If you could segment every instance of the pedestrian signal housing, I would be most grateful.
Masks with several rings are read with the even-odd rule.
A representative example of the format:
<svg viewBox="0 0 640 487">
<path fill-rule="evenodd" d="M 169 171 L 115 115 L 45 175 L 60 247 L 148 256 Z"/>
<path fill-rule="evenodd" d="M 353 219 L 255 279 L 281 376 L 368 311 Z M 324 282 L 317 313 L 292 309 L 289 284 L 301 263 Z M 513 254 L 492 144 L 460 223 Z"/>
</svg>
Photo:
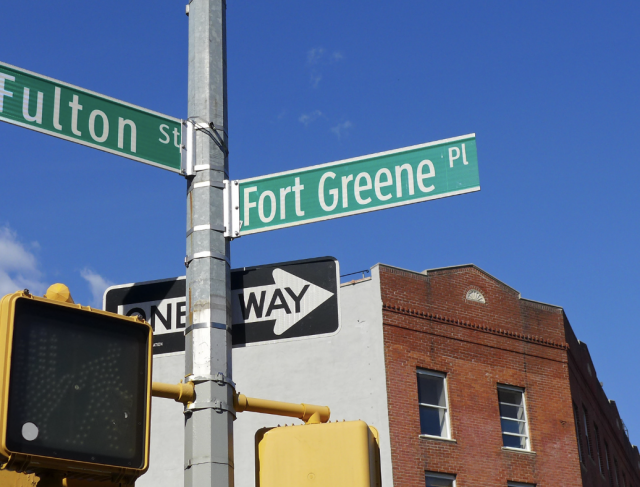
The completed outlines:
<svg viewBox="0 0 640 487">
<path fill-rule="evenodd" d="M 378 431 L 362 421 L 343 422 L 298 425 L 259 430 L 256 436 L 256 487 L 297 487 L 305 485 L 317 487 L 381 487 Z"/>
<path fill-rule="evenodd" d="M 126 317 L 74 304 L 65 286 L 53 285 L 47 294 L 51 299 L 35 297 L 26 291 L 7 295 L 0 302 L 0 464 L 9 470 L 29 472 L 63 471 L 67 477 L 131 483 L 148 469 L 151 379 L 152 328 L 138 317 Z"/>
</svg>

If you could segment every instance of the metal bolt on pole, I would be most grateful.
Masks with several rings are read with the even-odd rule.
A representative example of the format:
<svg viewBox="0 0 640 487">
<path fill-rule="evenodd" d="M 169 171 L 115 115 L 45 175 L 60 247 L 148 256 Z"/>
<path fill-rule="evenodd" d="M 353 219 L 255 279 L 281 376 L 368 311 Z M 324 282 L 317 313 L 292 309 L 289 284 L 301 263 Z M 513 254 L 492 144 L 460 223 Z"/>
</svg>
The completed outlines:
<svg viewBox="0 0 640 487">
<path fill-rule="evenodd" d="M 187 195 L 187 274 L 186 284 L 187 314 L 185 371 L 187 379 L 195 383 L 196 401 L 186 407 L 184 487 L 232 487 L 234 482 L 233 467 L 233 385 L 231 381 L 231 335 L 229 242 L 224 237 L 223 181 L 228 178 L 226 56 L 226 0 L 189 0 L 189 48 L 188 109 L 189 119 L 199 120 L 199 127 L 210 127 L 197 129 L 195 143 L 195 175 L 188 178 Z"/>
</svg>

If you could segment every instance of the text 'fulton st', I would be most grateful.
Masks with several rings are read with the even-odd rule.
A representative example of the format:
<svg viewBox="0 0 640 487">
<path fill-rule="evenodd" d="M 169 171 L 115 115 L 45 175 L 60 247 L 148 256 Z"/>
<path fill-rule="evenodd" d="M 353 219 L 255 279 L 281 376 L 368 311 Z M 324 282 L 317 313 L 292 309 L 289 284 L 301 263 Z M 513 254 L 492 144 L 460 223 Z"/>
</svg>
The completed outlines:
<svg viewBox="0 0 640 487">
<path fill-rule="evenodd" d="M 15 68 L 0 63 L 0 120 L 18 125 L 71 141 L 146 162 L 178 170 L 180 165 L 181 133 L 180 121 L 60 82 Z"/>
<path fill-rule="evenodd" d="M 246 234 L 412 203 L 479 190 L 479 180 L 475 136 L 470 135 L 374 155 L 246 180 L 240 181 L 240 217 L 242 221 L 242 233 Z"/>
</svg>

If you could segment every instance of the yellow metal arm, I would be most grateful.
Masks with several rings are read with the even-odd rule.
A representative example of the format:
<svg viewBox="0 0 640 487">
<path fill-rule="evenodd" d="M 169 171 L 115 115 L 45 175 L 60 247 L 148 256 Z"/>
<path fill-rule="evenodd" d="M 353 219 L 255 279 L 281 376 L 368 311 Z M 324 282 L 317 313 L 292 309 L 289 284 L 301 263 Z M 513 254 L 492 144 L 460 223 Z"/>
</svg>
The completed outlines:
<svg viewBox="0 0 640 487">
<path fill-rule="evenodd" d="M 42 472 L 37 475 L 33 474 L 20 473 L 6 470 L 0 470 L 0 486 L 5 487 L 37 487 L 66 487 L 134 487 L 134 484 L 127 484 L 108 482 L 100 482 L 76 479 L 64 478 L 65 473 L 52 471 L 48 472 Z"/>
<path fill-rule="evenodd" d="M 237 412 L 241 412 L 246 411 L 299 418 L 307 423 L 326 423 L 330 417 L 330 408 L 326 406 L 322 406 L 306 404 L 299 404 L 252 398 L 248 398 L 243 394 L 238 394 L 234 396 L 234 405 Z"/>
<path fill-rule="evenodd" d="M 243 412 L 245 411 L 298 418 L 309 424 L 322 423 L 326 423 L 330 417 L 330 408 L 326 406 L 311 405 L 302 403 L 300 404 L 253 398 L 249 398 L 243 394 L 234 394 L 234 407 L 237 412 Z M 152 384 L 152 396 L 171 399 L 184 404 L 193 403 L 196 399 L 195 388 L 193 382 L 175 384 L 169 384 L 154 382 Z"/>
<path fill-rule="evenodd" d="M 168 384 L 156 382 L 152 382 L 152 396 L 171 399 L 184 404 L 190 403 L 195 401 L 195 388 L 193 382 L 188 382 L 185 384 L 181 383 L 177 384 Z"/>
</svg>

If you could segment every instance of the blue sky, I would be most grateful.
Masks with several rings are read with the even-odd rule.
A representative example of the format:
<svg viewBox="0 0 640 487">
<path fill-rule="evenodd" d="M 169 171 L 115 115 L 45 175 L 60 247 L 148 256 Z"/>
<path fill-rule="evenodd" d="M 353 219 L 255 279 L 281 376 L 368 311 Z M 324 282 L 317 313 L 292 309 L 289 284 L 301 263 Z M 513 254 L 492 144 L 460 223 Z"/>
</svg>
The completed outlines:
<svg viewBox="0 0 640 487">
<path fill-rule="evenodd" d="M 473 263 L 520 291 L 524 297 L 563 306 L 578 337 L 587 343 L 608 397 L 616 401 L 635 444 L 640 442 L 640 420 L 637 416 L 640 330 L 637 310 L 639 261 L 637 133 L 640 123 L 639 2 L 465 1 L 299 1 L 241 2 L 228 0 L 228 58 L 230 169 L 232 178 L 244 178 L 338 160 L 476 132 L 482 191 L 478 193 L 245 237 L 232 243 L 232 263 L 235 268 L 331 254 L 339 259 L 342 273 L 355 272 L 381 262 L 414 270 Z M 27 287 L 41 294 L 51 282 L 68 283 L 77 302 L 98 303 L 105 285 L 182 276 L 185 250 L 185 181 L 176 174 L 6 124 L 0 124 L 0 294 Z M 69 0 L 26 8 L 20 1 L 2 5 L 1 61 L 176 117 L 187 116 L 187 20 L 183 2 L 164 0 L 92 2 Z"/>
</svg>

